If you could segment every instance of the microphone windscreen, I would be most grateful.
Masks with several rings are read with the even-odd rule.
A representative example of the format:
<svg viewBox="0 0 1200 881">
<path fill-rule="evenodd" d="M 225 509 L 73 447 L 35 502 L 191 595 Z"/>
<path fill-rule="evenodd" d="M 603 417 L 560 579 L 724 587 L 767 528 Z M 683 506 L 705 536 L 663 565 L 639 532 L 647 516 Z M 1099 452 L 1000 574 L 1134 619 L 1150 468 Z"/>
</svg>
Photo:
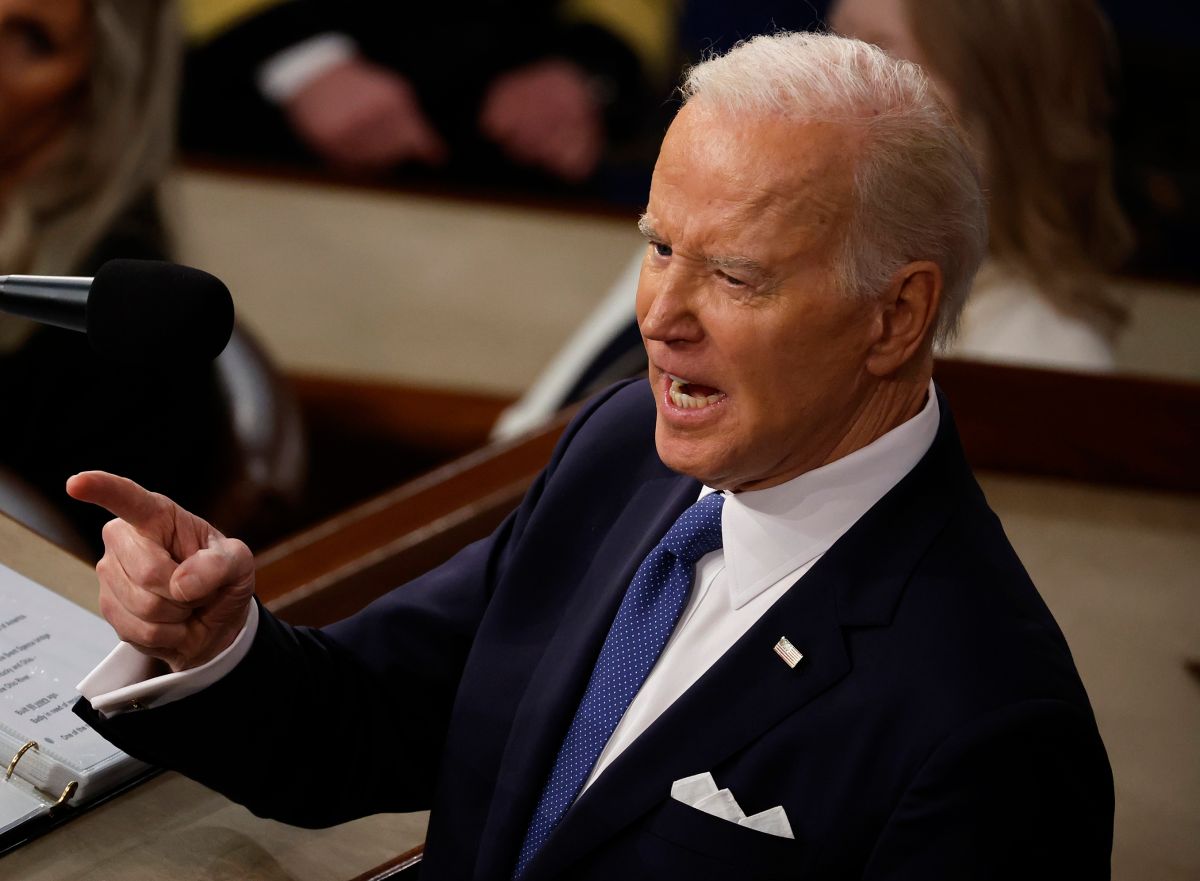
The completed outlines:
<svg viewBox="0 0 1200 881">
<path fill-rule="evenodd" d="M 228 288 L 217 278 L 203 271 L 167 262 L 119 259 L 106 262 L 95 276 L 88 294 L 86 314 L 87 335 L 92 348 L 101 356 L 128 363 L 159 362 L 173 360 L 202 361 L 215 359 L 228 343 L 234 324 L 234 307 Z"/>
</svg>

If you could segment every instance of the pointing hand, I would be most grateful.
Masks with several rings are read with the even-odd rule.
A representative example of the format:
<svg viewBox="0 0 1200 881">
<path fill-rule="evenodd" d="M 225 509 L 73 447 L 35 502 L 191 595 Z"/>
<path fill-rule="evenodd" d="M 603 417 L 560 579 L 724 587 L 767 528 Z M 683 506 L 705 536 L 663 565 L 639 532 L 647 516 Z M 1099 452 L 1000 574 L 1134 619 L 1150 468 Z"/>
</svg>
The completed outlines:
<svg viewBox="0 0 1200 881">
<path fill-rule="evenodd" d="M 100 584 L 99 609 L 121 639 L 178 671 L 201 665 L 229 646 L 245 623 L 254 591 L 254 560 L 245 543 L 225 537 L 212 526 L 160 494 L 149 492 L 129 479 L 93 470 L 70 477 L 65 488 L 73 498 L 104 507 L 117 517 L 103 527 L 105 554 L 96 566 Z"/>
</svg>

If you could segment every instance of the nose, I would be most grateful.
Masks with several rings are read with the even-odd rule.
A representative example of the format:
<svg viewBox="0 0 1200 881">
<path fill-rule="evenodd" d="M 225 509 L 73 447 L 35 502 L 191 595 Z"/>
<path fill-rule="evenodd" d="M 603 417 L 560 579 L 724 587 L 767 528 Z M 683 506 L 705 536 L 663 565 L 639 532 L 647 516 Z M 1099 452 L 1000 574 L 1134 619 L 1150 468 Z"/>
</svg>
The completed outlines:
<svg viewBox="0 0 1200 881">
<path fill-rule="evenodd" d="M 655 267 L 648 263 L 644 265 L 639 281 L 637 299 L 639 328 L 645 340 L 670 343 L 699 342 L 704 335 L 697 307 L 698 294 L 693 283 L 681 261 L 673 261 L 665 267 Z"/>
</svg>

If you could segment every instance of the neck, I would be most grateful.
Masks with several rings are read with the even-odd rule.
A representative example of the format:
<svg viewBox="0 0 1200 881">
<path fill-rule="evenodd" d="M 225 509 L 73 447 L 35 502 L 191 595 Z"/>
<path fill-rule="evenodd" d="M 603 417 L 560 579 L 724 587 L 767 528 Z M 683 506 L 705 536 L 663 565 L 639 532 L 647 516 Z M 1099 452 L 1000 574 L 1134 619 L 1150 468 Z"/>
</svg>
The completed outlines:
<svg viewBox="0 0 1200 881">
<path fill-rule="evenodd" d="M 883 381 L 873 389 L 858 409 L 849 427 L 840 440 L 828 453 L 821 465 L 836 461 L 868 445 L 918 414 L 925 405 L 930 375 L 926 370 L 914 376 Z"/>
<path fill-rule="evenodd" d="M 823 447 L 819 447 L 803 462 L 793 461 L 791 467 L 782 469 L 769 479 L 728 487 L 736 492 L 767 489 L 840 459 L 868 445 L 918 414 L 925 405 L 932 368 L 932 358 L 924 368 L 906 371 L 901 375 L 875 379 L 853 406 L 844 422 L 847 427 L 830 438 Z M 724 488 L 712 483 L 715 488 Z"/>
</svg>

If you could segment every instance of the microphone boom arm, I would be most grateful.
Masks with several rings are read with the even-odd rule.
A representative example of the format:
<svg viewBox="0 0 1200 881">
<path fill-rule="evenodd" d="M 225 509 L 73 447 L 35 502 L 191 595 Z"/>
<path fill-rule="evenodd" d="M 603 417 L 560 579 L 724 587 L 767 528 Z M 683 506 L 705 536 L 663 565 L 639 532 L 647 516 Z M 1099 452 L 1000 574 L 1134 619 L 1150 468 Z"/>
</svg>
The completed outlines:
<svg viewBox="0 0 1200 881">
<path fill-rule="evenodd" d="M 86 307 L 89 290 L 94 279 L 85 277 L 55 277 L 10 275 L 0 277 L 0 312 L 15 315 L 78 332 L 87 332 Z"/>
</svg>

